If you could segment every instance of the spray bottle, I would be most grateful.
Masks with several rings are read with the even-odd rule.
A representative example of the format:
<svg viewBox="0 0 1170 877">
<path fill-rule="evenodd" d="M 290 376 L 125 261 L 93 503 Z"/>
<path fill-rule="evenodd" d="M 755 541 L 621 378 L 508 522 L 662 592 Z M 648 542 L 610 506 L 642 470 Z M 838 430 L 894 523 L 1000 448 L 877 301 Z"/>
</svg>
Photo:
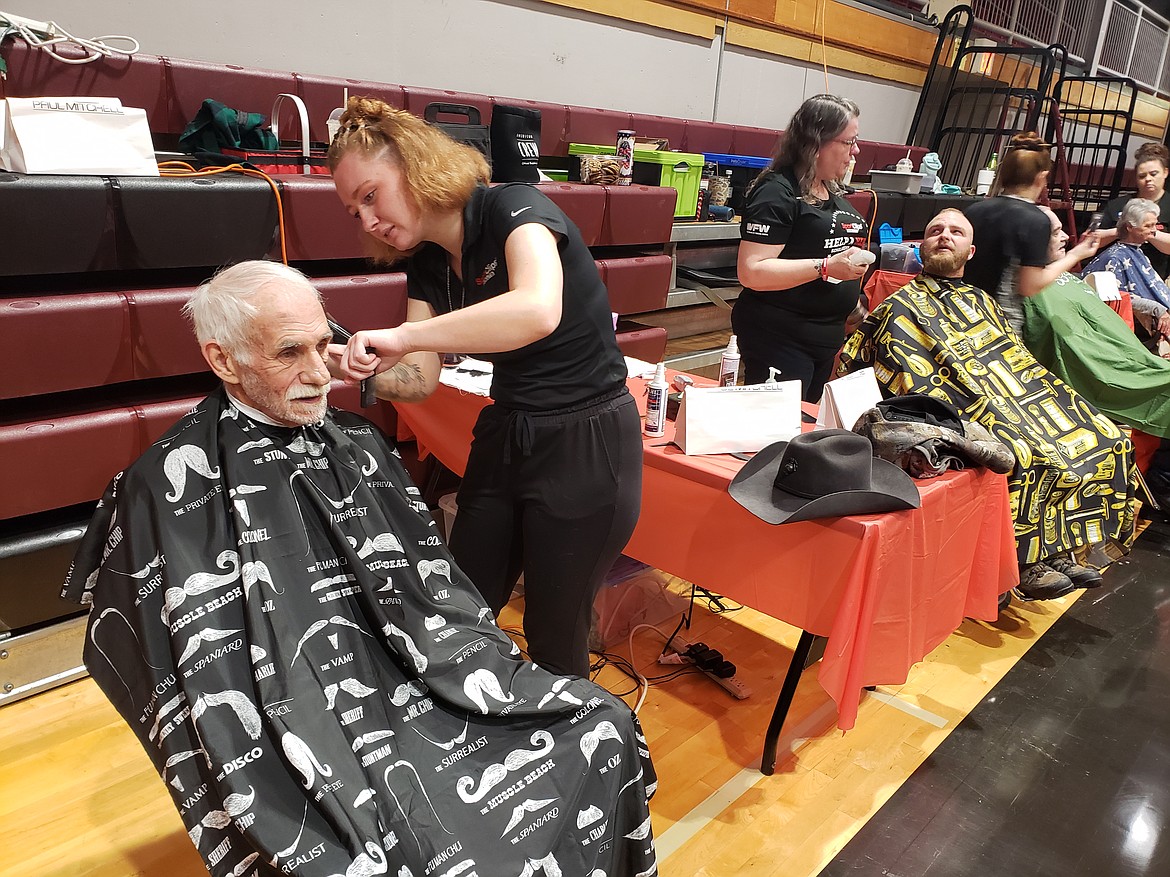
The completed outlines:
<svg viewBox="0 0 1170 877">
<path fill-rule="evenodd" d="M 737 336 L 732 334 L 725 350 L 722 355 L 719 372 L 719 386 L 733 386 L 737 384 L 740 359 L 737 343 Z"/>
<path fill-rule="evenodd" d="M 647 411 L 644 430 L 645 434 L 650 437 L 660 437 L 664 435 L 667 409 L 667 397 L 669 386 L 666 380 L 664 362 L 659 362 L 654 376 L 647 386 Z"/>
</svg>

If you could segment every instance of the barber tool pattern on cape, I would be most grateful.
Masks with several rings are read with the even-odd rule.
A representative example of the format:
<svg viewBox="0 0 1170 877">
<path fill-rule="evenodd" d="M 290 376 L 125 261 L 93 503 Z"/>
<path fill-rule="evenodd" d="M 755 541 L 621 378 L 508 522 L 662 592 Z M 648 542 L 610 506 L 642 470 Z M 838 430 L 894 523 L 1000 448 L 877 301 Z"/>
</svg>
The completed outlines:
<svg viewBox="0 0 1170 877">
<path fill-rule="evenodd" d="M 333 411 L 319 424 L 293 429 L 259 424 L 231 404 L 220 389 L 186 416 L 108 487 L 69 573 L 63 596 L 92 604 L 84 657 L 92 676 L 135 732 L 161 775 L 199 852 L 213 875 L 273 874 L 418 877 L 648 876 L 657 873 L 647 802 L 656 780 L 638 721 L 623 702 L 585 679 L 555 676 L 522 659 L 447 552 L 427 508 L 393 450 L 367 420 Z"/>
<path fill-rule="evenodd" d="M 1090 544 L 1111 543 L 1124 549 L 1133 535 L 1133 485 L 1129 462 L 1132 450 L 1130 439 L 1071 388 L 1039 364 L 1011 329 L 997 303 L 982 291 L 962 281 L 922 275 L 883 301 L 847 341 L 841 356 L 842 373 L 872 365 L 879 383 L 893 394 L 919 393 L 935 396 L 952 404 L 965 420 L 977 422 L 1012 449 L 1018 462 L 1009 477 L 1009 489 L 1020 564 L 1027 564 Z"/>
</svg>

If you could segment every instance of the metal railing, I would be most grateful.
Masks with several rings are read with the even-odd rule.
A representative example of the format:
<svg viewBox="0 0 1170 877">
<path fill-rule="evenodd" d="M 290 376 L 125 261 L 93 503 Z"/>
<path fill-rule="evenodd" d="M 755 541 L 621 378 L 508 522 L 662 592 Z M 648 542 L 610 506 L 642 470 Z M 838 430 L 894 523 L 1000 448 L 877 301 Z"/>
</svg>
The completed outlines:
<svg viewBox="0 0 1170 877">
<path fill-rule="evenodd" d="M 975 19 L 974 36 L 992 39 L 1002 45 L 1044 47 L 1057 43 L 1067 49 L 1069 62 L 1092 76 L 1106 74 L 1131 78 L 1144 89 L 1170 98 L 1170 20 L 1137 0 L 964 0 L 972 9 Z M 955 5 L 924 0 L 886 0 L 925 14 Z"/>
</svg>

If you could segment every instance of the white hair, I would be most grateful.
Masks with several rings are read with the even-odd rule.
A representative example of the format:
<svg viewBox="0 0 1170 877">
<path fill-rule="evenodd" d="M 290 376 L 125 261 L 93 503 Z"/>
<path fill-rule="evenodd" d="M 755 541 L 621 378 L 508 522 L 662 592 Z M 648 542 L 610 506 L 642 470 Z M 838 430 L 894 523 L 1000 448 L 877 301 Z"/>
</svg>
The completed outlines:
<svg viewBox="0 0 1170 877">
<path fill-rule="evenodd" d="M 259 311 L 253 300 L 260 291 L 270 284 L 276 282 L 309 291 L 321 302 L 320 293 L 301 271 L 278 262 L 252 260 L 239 263 L 221 270 L 210 280 L 200 285 L 183 307 L 183 312 L 192 322 L 195 334 L 201 346 L 208 341 L 214 341 L 242 362 L 250 362 L 251 325 Z"/>
<path fill-rule="evenodd" d="M 1147 215 L 1152 213 L 1157 218 L 1160 213 L 1160 208 L 1157 203 L 1147 199 L 1135 198 L 1128 201 L 1119 214 L 1117 226 L 1119 230 L 1126 227 L 1134 228 L 1143 224 Z"/>
</svg>

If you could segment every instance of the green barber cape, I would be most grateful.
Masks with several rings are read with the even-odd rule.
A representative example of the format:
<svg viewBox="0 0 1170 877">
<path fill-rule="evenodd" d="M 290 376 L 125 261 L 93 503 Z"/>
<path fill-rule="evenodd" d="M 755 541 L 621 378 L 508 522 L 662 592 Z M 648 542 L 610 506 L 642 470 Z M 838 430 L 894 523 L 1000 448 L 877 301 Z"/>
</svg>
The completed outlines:
<svg viewBox="0 0 1170 877">
<path fill-rule="evenodd" d="M 1096 408 L 1116 420 L 1156 436 L 1170 439 L 1170 362 L 1151 353 L 1140 343 L 1122 318 L 1098 297 L 1084 281 L 1067 272 L 1036 295 L 1023 300 L 1025 317 L 1024 340 L 1036 359 L 1071 386 Z"/>
</svg>

